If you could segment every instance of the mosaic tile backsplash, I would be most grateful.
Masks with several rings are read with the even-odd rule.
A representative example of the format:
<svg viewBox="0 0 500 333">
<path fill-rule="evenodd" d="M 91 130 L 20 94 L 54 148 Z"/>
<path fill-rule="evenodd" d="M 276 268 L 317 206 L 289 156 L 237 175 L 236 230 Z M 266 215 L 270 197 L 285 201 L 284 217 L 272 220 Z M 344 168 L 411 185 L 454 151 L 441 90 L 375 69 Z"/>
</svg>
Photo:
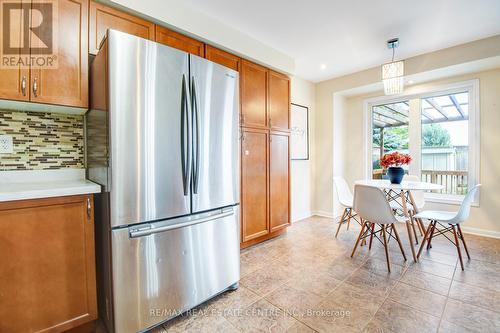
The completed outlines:
<svg viewBox="0 0 500 333">
<path fill-rule="evenodd" d="M 32 170 L 74 168 L 84 168 L 84 121 L 82 115 L 69 115 L 63 114 L 0 110 L 0 135 L 11 135 L 13 139 L 13 154 L 0 154 L 0 171 L 9 170 Z"/>
</svg>

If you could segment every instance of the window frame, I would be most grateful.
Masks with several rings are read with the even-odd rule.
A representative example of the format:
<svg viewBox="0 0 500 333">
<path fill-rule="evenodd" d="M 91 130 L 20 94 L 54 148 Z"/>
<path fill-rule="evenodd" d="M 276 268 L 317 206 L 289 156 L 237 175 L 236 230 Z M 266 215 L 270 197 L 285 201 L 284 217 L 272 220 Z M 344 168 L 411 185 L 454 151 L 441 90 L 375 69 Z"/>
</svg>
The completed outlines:
<svg viewBox="0 0 500 333">
<path fill-rule="evenodd" d="M 408 101 L 410 105 L 410 120 L 414 108 L 418 108 L 419 116 L 421 120 L 421 99 L 425 97 L 433 97 L 462 92 L 468 92 L 469 96 L 469 124 L 468 129 L 469 141 L 468 164 L 468 177 L 469 189 L 480 182 L 480 159 L 481 155 L 480 148 L 480 90 L 479 79 L 456 82 L 447 84 L 426 84 L 420 87 L 409 88 L 407 93 L 400 94 L 395 96 L 380 96 L 366 99 L 364 102 L 363 120 L 364 118 L 364 158 L 363 156 L 365 179 L 371 179 L 373 170 L 372 163 L 372 134 L 373 130 L 372 117 L 372 107 L 377 105 Z M 465 195 L 459 195 L 432 193 L 425 193 L 425 199 L 431 202 L 460 205 Z M 417 173 L 420 177 L 421 165 L 421 124 L 417 131 L 410 130 L 410 143 L 412 137 L 412 132 L 418 134 L 420 138 L 419 143 L 417 148 L 419 152 L 416 156 L 412 153 L 412 145 L 410 144 L 410 152 L 414 158 L 413 162 L 410 166 L 410 172 L 414 174 Z M 474 206 L 479 206 L 479 194 L 477 194 L 473 203 Z"/>
</svg>

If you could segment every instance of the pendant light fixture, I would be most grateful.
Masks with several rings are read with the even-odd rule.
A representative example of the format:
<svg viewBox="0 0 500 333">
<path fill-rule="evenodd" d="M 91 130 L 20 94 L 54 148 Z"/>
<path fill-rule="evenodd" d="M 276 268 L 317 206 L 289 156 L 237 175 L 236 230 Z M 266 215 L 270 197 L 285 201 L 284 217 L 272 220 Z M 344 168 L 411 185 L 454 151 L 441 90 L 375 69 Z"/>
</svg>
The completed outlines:
<svg viewBox="0 0 500 333">
<path fill-rule="evenodd" d="M 384 86 L 384 91 L 386 95 L 390 95 L 399 94 L 403 92 L 404 86 L 404 61 L 394 61 L 395 54 L 395 50 L 399 45 L 399 38 L 395 38 L 387 41 L 387 47 L 392 50 L 392 58 L 391 62 L 386 64 L 382 65 L 382 78 Z"/>
</svg>

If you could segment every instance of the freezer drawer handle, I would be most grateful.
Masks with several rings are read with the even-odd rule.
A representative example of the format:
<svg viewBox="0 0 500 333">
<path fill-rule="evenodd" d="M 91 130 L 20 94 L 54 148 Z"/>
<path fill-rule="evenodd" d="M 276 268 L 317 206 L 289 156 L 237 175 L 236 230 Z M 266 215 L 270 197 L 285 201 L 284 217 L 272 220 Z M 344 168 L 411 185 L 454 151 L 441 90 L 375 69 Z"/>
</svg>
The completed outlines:
<svg viewBox="0 0 500 333">
<path fill-rule="evenodd" d="M 234 213 L 233 208 L 225 210 L 222 210 L 222 213 L 205 217 L 191 221 L 187 221 L 187 222 L 170 225 L 160 227 L 156 228 L 141 228 L 133 229 L 129 230 L 129 234 L 130 238 L 134 238 L 139 237 L 146 236 L 171 230 L 185 227 L 202 223 L 208 222 L 214 220 L 219 219 L 233 215 Z"/>
</svg>

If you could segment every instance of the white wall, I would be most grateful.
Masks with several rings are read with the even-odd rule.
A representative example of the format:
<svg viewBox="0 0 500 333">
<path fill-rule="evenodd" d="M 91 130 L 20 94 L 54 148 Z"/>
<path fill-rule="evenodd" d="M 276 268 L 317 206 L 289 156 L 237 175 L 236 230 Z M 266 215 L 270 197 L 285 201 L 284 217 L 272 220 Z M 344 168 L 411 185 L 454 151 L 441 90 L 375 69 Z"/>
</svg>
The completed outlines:
<svg viewBox="0 0 500 333">
<path fill-rule="evenodd" d="M 291 160 L 291 220 L 294 222 L 310 216 L 312 211 L 312 198 L 313 194 L 312 183 L 312 164 L 314 159 L 314 155 L 312 148 L 314 145 L 313 139 L 314 123 L 314 109 L 315 93 L 314 84 L 308 81 L 296 77 L 292 77 L 291 82 L 291 102 L 297 104 L 305 106 L 309 108 L 309 139 L 310 141 L 309 160 Z"/>
<path fill-rule="evenodd" d="M 117 6 L 159 24 L 167 26 L 173 29 L 214 45 L 233 53 L 266 66 L 289 74 L 295 72 L 295 60 L 291 57 L 280 51 L 255 39 L 249 35 L 223 23 L 187 5 L 181 0 L 101 0 L 100 2 L 113 6 Z"/>
</svg>

